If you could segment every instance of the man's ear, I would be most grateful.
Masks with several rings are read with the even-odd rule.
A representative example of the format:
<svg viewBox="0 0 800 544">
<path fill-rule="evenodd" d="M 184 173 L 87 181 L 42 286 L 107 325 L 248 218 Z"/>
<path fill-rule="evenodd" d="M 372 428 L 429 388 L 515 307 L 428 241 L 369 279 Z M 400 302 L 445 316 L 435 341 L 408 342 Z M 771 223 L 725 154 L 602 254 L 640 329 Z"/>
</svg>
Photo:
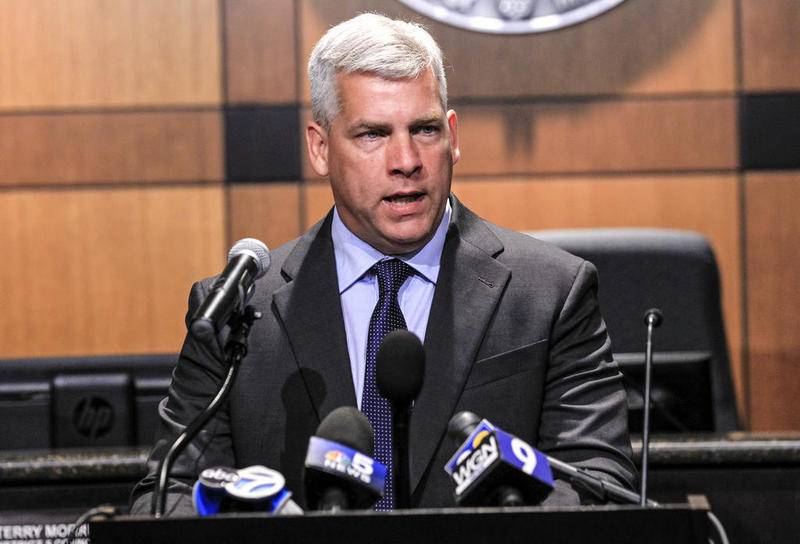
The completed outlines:
<svg viewBox="0 0 800 544">
<path fill-rule="evenodd" d="M 452 164 L 457 163 L 460 157 L 460 153 L 458 133 L 458 123 L 457 116 L 454 110 L 450 110 L 446 113 L 449 130 L 449 135 L 451 152 Z"/>
<path fill-rule="evenodd" d="M 323 177 L 328 175 L 329 171 L 328 162 L 328 132 L 315 122 L 311 121 L 307 126 L 305 132 L 309 161 L 316 174 Z"/>
</svg>

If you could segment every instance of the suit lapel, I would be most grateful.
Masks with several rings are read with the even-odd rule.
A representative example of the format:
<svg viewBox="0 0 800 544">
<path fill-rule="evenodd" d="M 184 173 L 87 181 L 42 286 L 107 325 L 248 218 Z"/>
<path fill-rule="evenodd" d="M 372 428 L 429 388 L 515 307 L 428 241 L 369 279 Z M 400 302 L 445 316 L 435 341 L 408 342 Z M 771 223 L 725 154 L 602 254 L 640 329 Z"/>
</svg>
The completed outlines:
<svg viewBox="0 0 800 544">
<path fill-rule="evenodd" d="M 345 405 L 357 406 L 353 384 L 339 294 L 334 253 L 330 235 L 331 213 L 328 216 L 301 238 L 284 263 L 282 271 L 289 283 L 274 293 L 274 305 L 282 321 L 305 384 L 320 420 L 334 408 Z"/>
<path fill-rule="evenodd" d="M 442 254 L 441 267 L 427 328 L 425 341 L 426 365 L 423 388 L 415 404 L 411 424 L 411 492 L 415 490 L 443 437 L 492 315 L 510 276 L 510 270 L 494 258 L 504 247 L 479 218 L 465 208 L 453 197 L 454 220 L 451 224 Z"/>
</svg>

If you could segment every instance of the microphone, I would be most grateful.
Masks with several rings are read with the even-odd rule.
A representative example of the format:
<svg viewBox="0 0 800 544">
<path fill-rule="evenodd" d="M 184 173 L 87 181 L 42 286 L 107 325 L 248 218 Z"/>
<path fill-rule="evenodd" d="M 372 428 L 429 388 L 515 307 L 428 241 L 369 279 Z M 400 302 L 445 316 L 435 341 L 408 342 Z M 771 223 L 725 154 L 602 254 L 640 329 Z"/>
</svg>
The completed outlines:
<svg viewBox="0 0 800 544">
<path fill-rule="evenodd" d="M 370 509 L 383 495 L 387 467 L 371 457 L 374 450 L 374 432 L 367 417 L 355 407 L 343 406 L 334 410 L 323 419 L 314 436 L 310 438 L 305 463 L 304 480 L 307 503 L 311 509 L 332 512 L 351 509 Z"/>
<path fill-rule="evenodd" d="M 265 274 L 270 264 L 269 250 L 263 242 L 253 238 L 246 238 L 236 242 L 230 250 L 226 267 L 214 283 L 204 301 L 191 318 L 190 333 L 196 340 L 206 343 L 212 340 L 215 336 L 227 323 L 233 313 L 240 314 L 252 296 L 254 281 Z"/>
<path fill-rule="evenodd" d="M 213 467 L 203 470 L 193 488 L 192 498 L 196 513 L 203 517 L 229 512 L 264 512 L 272 514 L 297 515 L 304 512 L 291 498 L 292 493 L 285 487 L 285 479 L 281 473 L 260 465 L 255 465 L 238 470 L 226 467 Z"/>
<path fill-rule="evenodd" d="M 228 265 L 212 287 L 211 291 L 191 319 L 190 334 L 200 342 L 209 344 L 223 325 L 231 324 L 231 332 L 225 343 L 223 350 L 228 369 L 224 382 L 206 408 L 197 415 L 174 441 L 160 462 L 157 471 L 158 475 L 151 504 L 151 514 L 156 518 L 162 518 L 166 504 L 167 483 L 170 470 L 174 461 L 191 441 L 217 412 L 226 400 L 231 389 L 241 361 L 246 355 L 248 350 L 247 340 L 254 321 L 261 318 L 261 313 L 247 304 L 253 293 L 255 279 L 264 275 L 269 265 L 270 258 L 266 246 L 258 240 L 249 238 L 238 241 L 230 251 Z"/>
<path fill-rule="evenodd" d="M 547 457 L 522 440 L 494 426 L 470 412 L 461 412 L 452 417 L 448 425 L 447 435 L 456 443 L 461 445 L 445 466 L 445 470 L 453 479 L 456 485 L 454 496 L 458 506 L 522 506 L 528 504 L 539 504 L 553 489 L 554 481 Z"/>
<path fill-rule="evenodd" d="M 652 339 L 654 329 L 660 326 L 663 320 L 663 314 L 658 308 L 651 308 L 646 311 L 644 315 L 644 322 L 646 326 L 645 377 L 644 392 L 643 421 L 642 425 L 643 431 L 642 442 L 642 470 L 640 484 L 640 498 L 639 505 L 644 508 L 647 504 L 647 488 L 649 461 L 649 441 L 650 419 L 650 400 L 652 387 L 651 383 L 652 369 L 653 344 Z"/>
<path fill-rule="evenodd" d="M 576 467 L 540 452 L 518 438 L 514 437 L 518 442 L 517 447 L 523 455 L 515 456 L 519 460 L 530 459 L 531 451 L 537 456 L 537 463 L 543 460 L 551 474 L 549 485 L 553 485 L 552 477 L 553 473 L 588 491 L 601 501 L 612 501 L 623 504 L 640 504 L 640 495 L 597 476 L 582 468 Z M 451 418 L 447 433 L 450 438 L 457 443 L 465 441 L 455 456 L 448 463 L 445 469 L 454 479 L 458 486 L 460 481 L 450 468 L 460 452 L 469 444 L 474 443 L 474 437 L 484 428 L 490 428 L 510 436 L 469 411 L 462 411 Z M 656 501 L 647 499 L 645 503 L 649 506 L 659 506 Z M 478 438 L 479 443 L 484 439 Z M 465 484 L 470 485 L 471 481 Z M 458 492 L 456 498 L 458 502 Z"/>
<path fill-rule="evenodd" d="M 393 416 L 392 421 L 394 479 L 395 483 L 395 506 L 400 509 L 410 508 L 410 488 L 409 431 L 411 408 L 422 387 L 425 370 L 425 355 L 421 342 L 415 334 L 403 329 L 398 329 L 387 334 L 383 340 L 376 357 L 376 384 L 379 391 L 391 404 Z"/>
</svg>

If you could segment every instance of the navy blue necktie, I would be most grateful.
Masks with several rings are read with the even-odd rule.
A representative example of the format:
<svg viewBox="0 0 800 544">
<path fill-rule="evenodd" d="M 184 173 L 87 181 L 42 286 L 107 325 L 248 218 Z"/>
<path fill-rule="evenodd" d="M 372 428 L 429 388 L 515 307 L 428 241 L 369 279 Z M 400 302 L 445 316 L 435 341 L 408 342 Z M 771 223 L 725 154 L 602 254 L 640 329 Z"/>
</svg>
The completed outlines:
<svg viewBox="0 0 800 544">
<path fill-rule="evenodd" d="M 366 368 L 361 410 L 368 418 L 375 432 L 375 458 L 387 466 L 387 473 L 384 496 L 375 506 L 376 511 L 392 510 L 394 506 L 394 488 L 392 458 L 392 414 L 390 402 L 378 392 L 376 381 L 376 358 L 382 341 L 387 334 L 394 330 L 407 328 L 405 320 L 398 303 L 397 296 L 399 289 L 408 277 L 414 274 L 414 270 L 408 265 L 397 259 L 379 261 L 371 269 L 377 277 L 379 289 L 379 297 L 369 323 L 366 357 Z"/>
</svg>

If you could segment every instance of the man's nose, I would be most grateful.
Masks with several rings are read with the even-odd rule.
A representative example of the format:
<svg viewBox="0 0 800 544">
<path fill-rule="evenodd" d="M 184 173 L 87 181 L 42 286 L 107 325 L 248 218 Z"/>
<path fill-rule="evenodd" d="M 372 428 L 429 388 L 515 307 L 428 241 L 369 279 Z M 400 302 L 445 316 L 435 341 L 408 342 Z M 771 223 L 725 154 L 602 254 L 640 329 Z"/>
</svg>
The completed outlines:
<svg viewBox="0 0 800 544">
<path fill-rule="evenodd" d="M 390 139 L 387 159 L 390 172 L 394 175 L 401 175 L 405 177 L 410 177 L 417 173 L 422 167 L 421 157 L 411 134 L 405 134 L 403 135 L 395 135 Z"/>
</svg>

